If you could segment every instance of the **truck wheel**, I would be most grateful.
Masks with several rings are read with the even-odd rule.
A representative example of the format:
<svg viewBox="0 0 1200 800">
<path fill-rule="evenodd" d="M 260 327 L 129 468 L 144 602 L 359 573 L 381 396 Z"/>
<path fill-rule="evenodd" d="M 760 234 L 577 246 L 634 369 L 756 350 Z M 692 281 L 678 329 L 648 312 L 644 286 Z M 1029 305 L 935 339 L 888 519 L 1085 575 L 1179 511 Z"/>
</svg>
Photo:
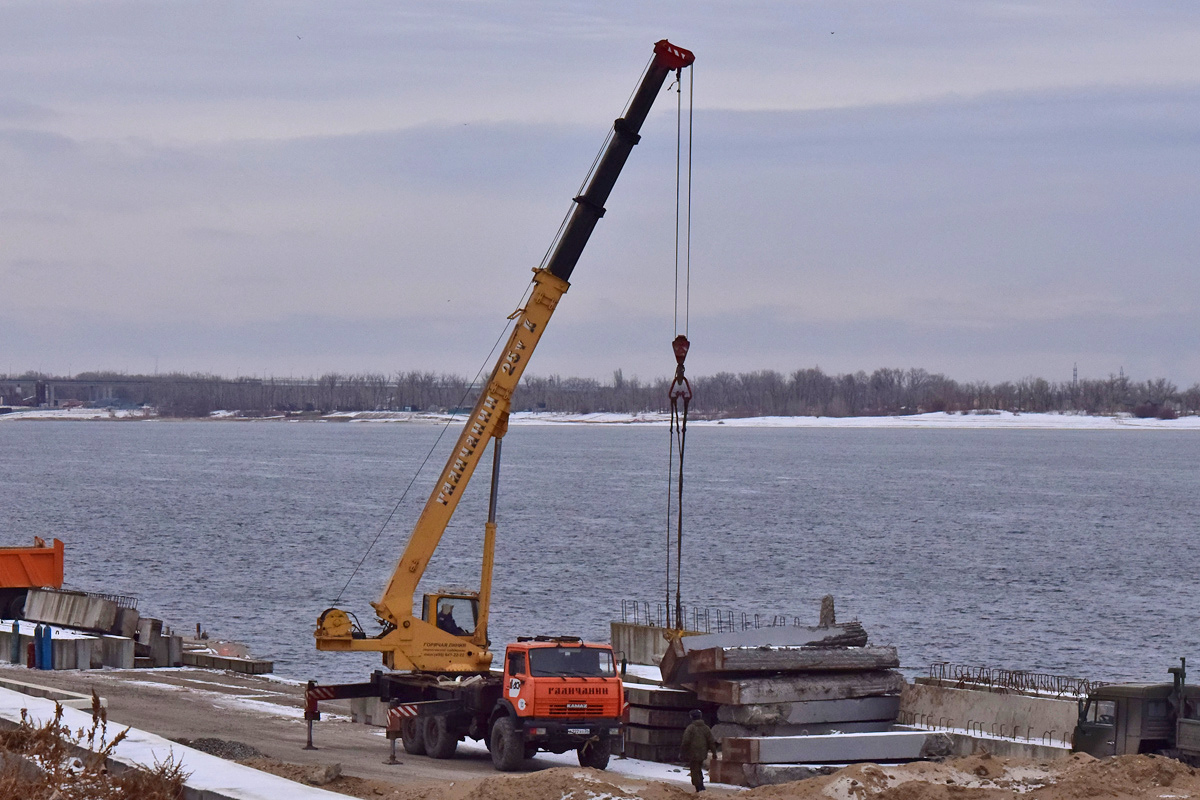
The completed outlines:
<svg viewBox="0 0 1200 800">
<path fill-rule="evenodd" d="M 581 766 L 602 770 L 606 769 L 609 762 L 611 751 L 611 741 L 606 737 L 602 737 L 597 740 L 587 742 L 577 750 L 578 759 Z"/>
<path fill-rule="evenodd" d="M 420 718 L 405 717 L 401 724 L 401 732 L 402 742 L 405 752 L 412 755 L 424 755 L 426 751 L 423 733 L 424 721 Z"/>
<path fill-rule="evenodd" d="M 492 728 L 490 740 L 491 744 L 491 754 L 494 767 L 498 770 L 508 772 L 516 770 L 522 763 L 525 757 L 525 747 L 520 733 L 516 730 L 510 717 L 504 716 L 496 720 Z"/>
<path fill-rule="evenodd" d="M 446 715 L 435 715 L 427 718 L 423 731 L 423 742 L 427 755 L 434 758 L 445 759 L 453 757 L 458 743 L 457 737 L 451 732 Z"/>
</svg>

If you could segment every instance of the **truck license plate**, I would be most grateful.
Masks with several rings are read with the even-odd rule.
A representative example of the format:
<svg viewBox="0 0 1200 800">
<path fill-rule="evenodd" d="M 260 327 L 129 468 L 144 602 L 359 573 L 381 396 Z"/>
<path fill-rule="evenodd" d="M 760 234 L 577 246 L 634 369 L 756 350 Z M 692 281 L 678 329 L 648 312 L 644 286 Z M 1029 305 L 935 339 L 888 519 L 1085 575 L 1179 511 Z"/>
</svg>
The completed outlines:
<svg viewBox="0 0 1200 800">
<path fill-rule="evenodd" d="M 575 735 L 586 735 L 590 733 L 590 730 L 586 728 L 569 728 L 567 731 L 568 734 Z"/>
</svg>

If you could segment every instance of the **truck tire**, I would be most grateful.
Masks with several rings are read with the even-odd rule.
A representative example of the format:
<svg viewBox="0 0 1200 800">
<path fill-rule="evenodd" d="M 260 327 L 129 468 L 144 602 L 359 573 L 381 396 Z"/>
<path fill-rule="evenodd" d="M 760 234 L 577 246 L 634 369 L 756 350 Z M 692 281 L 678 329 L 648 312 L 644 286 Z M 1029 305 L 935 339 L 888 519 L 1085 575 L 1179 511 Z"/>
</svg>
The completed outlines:
<svg viewBox="0 0 1200 800">
<path fill-rule="evenodd" d="M 525 746 L 520 733 L 516 730 L 511 718 L 504 716 L 496 720 L 492 728 L 490 739 L 493 765 L 498 771 L 511 772 L 519 768 L 525 759 Z"/>
<path fill-rule="evenodd" d="M 428 756 L 439 759 L 448 759 L 454 756 L 458 741 L 457 737 L 450 729 L 447 717 L 443 715 L 435 715 L 427 717 L 423 731 L 423 743 Z"/>
<path fill-rule="evenodd" d="M 577 750 L 578 760 L 581 766 L 602 770 L 606 769 L 611 755 L 611 741 L 606 737 L 602 737 L 597 740 L 587 742 Z"/>
<path fill-rule="evenodd" d="M 426 751 L 423 733 L 424 720 L 420 718 L 405 717 L 401 724 L 401 734 L 402 742 L 405 752 L 412 755 L 424 755 Z"/>
</svg>

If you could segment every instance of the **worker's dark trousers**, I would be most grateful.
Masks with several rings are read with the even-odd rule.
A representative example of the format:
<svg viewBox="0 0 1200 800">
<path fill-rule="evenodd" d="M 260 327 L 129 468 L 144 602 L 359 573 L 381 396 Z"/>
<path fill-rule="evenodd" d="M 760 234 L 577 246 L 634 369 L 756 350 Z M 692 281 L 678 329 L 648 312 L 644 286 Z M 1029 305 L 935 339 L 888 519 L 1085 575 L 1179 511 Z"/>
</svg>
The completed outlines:
<svg viewBox="0 0 1200 800">
<path fill-rule="evenodd" d="M 697 792 L 704 790 L 703 771 L 703 761 L 689 761 L 691 781 Z"/>
</svg>

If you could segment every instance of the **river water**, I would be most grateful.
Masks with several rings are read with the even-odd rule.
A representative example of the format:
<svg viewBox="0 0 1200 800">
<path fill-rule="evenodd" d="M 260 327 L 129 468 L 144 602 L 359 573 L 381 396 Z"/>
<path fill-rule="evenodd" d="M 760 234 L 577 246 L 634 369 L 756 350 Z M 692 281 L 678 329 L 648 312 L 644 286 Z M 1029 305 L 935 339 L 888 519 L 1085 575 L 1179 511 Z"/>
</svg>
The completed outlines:
<svg viewBox="0 0 1200 800">
<path fill-rule="evenodd" d="M 894 644 L 910 675 L 938 660 L 1109 679 L 1162 679 L 1180 655 L 1200 659 L 1200 547 L 1200 436 L 1192 432 L 1124 431 L 819 429 L 698 426 L 688 430 L 683 591 L 684 604 L 770 617 L 778 613 L 815 622 L 821 595 L 834 594 L 840 619 L 859 618 L 876 644 Z M 39 422 L 0 423 L 0 544 L 27 544 L 35 534 L 65 540 L 69 586 L 139 596 L 141 610 L 185 632 L 201 622 L 213 636 L 245 641 L 283 676 L 324 681 L 362 678 L 378 664 L 377 656 L 316 653 L 310 636 L 317 616 L 348 586 L 338 603 L 372 629 L 371 601 L 382 591 L 455 435 L 449 430 L 389 525 L 383 523 L 441 432 L 440 425 L 237 422 Z M 524 633 L 566 633 L 607 640 L 607 622 L 620 617 L 622 600 L 664 601 L 668 453 L 667 430 L 654 425 L 514 426 L 505 440 L 491 634 L 497 645 Z M 482 466 L 427 572 L 423 588 L 477 584 L 487 481 Z"/>
</svg>

